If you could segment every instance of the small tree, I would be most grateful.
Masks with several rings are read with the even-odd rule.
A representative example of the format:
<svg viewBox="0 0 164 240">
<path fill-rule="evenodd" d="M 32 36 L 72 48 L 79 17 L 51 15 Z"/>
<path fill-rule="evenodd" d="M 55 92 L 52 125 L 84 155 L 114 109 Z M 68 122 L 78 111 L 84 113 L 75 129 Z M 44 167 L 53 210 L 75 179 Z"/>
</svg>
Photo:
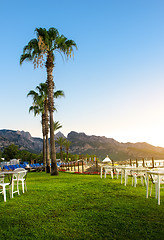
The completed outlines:
<svg viewBox="0 0 164 240">
<path fill-rule="evenodd" d="M 2 156 L 6 159 L 5 160 L 9 161 L 11 159 L 17 158 L 18 152 L 19 152 L 18 148 L 19 147 L 13 144 L 11 145 L 10 145 L 4 149 Z"/>
<path fill-rule="evenodd" d="M 73 142 L 71 142 L 67 140 L 64 142 L 64 144 L 66 151 L 66 160 L 68 163 L 68 155 L 69 149 L 72 143 Z"/>
<path fill-rule="evenodd" d="M 58 137 L 56 141 L 60 147 L 60 160 L 63 161 L 63 153 L 62 148 L 66 140 L 65 138 L 61 137 L 59 137 L 59 139 Z"/>
</svg>

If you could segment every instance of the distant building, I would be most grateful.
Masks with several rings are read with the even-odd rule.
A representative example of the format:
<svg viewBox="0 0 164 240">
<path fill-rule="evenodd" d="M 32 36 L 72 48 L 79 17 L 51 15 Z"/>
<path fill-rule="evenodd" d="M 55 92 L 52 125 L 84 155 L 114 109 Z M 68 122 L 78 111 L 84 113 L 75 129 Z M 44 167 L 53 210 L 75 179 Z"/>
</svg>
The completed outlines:
<svg viewBox="0 0 164 240">
<path fill-rule="evenodd" d="M 108 156 L 108 154 L 107 157 L 101 162 L 106 163 L 108 162 L 109 163 L 113 162 L 112 161 Z"/>
</svg>

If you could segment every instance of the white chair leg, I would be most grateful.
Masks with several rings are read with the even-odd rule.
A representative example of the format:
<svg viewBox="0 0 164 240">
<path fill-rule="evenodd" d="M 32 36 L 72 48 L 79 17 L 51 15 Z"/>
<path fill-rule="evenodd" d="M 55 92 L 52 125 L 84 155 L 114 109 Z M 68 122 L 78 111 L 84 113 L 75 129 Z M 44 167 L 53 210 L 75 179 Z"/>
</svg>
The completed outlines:
<svg viewBox="0 0 164 240">
<path fill-rule="evenodd" d="M 4 198 L 4 202 L 6 202 L 6 189 L 4 185 L 3 188 L 3 192 Z"/>
<path fill-rule="evenodd" d="M 101 168 L 101 172 L 100 176 L 102 179 L 102 166 Z"/>
<path fill-rule="evenodd" d="M 134 187 L 136 187 L 137 181 L 137 176 L 135 174 L 134 179 Z"/>
<path fill-rule="evenodd" d="M 25 187 L 26 192 L 27 192 L 27 188 L 26 181 L 24 181 Z"/>
<path fill-rule="evenodd" d="M 22 191 L 24 194 L 24 181 L 22 181 Z"/>
<path fill-rule="evenodd" d="M 155 196 L 156 200 L 157 198 L 158 193 L 157 195 L 158 191 L 157 183 L 155 183 Z"/>
<path fill-rule="evenodd" d="M 111 170 L 111 177 L 113 180 L 113 170 Z"/>
<path fill-rule="evenodd" d="M 150 192 L 150 197 L 152 192 L 152 187 L 153 183 L 151 183 Z"/>
<path fill-rule="evenodd" d="M 144 174 L 144 178 L 145 184 L 147 186 L 146 176 Z"/>
<path fill-rule="evenodd" d="M 14 180 L 11 185 L 11 198 L 13 198 L 14 186 Z"/>
<path fill-rule="evenodd" d="M 141 176 L 141 183 L 143 187 L 144 185 L 143 180 L 143 176 Z"/>
<path fill-rule="evenodd" d="M 122 185 L 123 174 L 123 170 L 121 170 L 121 183 Z"/>
<path fill-rule="evenodd" d="M 125 186 L 128 182 L 128 175 L 127 173 L 125 179 L 126 177 L 126 183 Z"/>
<path fill-rule="evenodd" d="M 17 180 L 17 189 L 18 195 L 20 195 L 19 190 L 19 182 Z"/>
<path fill-rule="evenodd" d="M 105 168 L 104 178 L 106 178 L 106 170 Z"/>
</svg>

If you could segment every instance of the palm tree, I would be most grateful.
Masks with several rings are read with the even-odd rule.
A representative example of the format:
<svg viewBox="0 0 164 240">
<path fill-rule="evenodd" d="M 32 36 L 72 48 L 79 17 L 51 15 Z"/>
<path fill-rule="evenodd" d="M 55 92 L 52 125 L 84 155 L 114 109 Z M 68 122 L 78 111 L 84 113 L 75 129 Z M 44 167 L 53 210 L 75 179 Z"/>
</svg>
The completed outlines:
<svg viewBox="0 0 164 240">
<path fill-rule="evenodd" d="M 46 172 L 49 173 L 50 173 L 50 162 L 51 164 L 50 159 L 49 149 L 48 134 L 49 130 L 48 123 L 48 97 L 47 84 L 45 83 L 40 83 L 36 88 L 39 92 L 40 99 L 42 103 L 43 107 L 43 111 L 45 116 L 45 128 L 46 144 Z"/>
<path fill-rule="evenodd" d="M 39 93 L 36 93 L 35 91 L 31 90 L 27 96 L 28 96 L 32 95 L 35 99 L 37 95 L 37 99 L 40 105 L 40 113 L 42 113 L 42 124 L 43 122 L 44 124 L 42 128 L 44 129 L 44 135 L 46 143 L 42 144 L 44 145 L 44 152 L 42 153 L 46 152 L 46 172 L 49 173 L 50 173 L 50 163 L 49 148 L 48 135 L 49 131 L 48 116 L 48 95 L 47 84 L 45 83 L 40 83 L 39 86 L 36 87 L 36 90 L 38 90 Z M 54 92 L 54 98 L 58 98 L 62 96 L 64 96 L 64 92 L 61 90 L 59 90 Z M 56 108 L 53 109 L 56 110 Z M 46 148 L 45 146 L 46 144 Z M 44 118 L 43 117 L 44 115 Z M 43 120 L 44 119 L 44 122 Z"/>
<path fill-rule="evenodd" d="M 46 134 L 45 121 L 45 116 L 43 102 L 42 102 L 40 97 L 38 93 L 33 90 L 32 90 L 26 95 L 28 96 L 32 96 L 33 98 L 33 105 L 29 108 L 29 112 L 33 111 L 34 112 L 34 116 L 42 114 L 42 118 L 41 122 L 42 126 L 43 142 L 43 165 L 46 166 L 46 137 L 45 139 Z"/>
<path fill-rule="evenodd" d="M 48 112 L 48 92 L 47 85 L 46 83 L 42 84 L 44 83 L 40 84 L 43 87 L 40 90 L 44 92 L 44 102 L 45 118 L 45 125 L 46 141 L 46 149 L 47 163 L 46 172 L 49 173 L 50 173 L 51 169 L 50 170 L 50 166 L 51 160 L 50 162 L 49 147 L 48 135 L 49 131 L 49 123 L 48 125 L 49 120 L 47 119 L 49 119 Z M 63 96 L 64 98 L 64 92 L 61 90 L 57 90 L 59 91 L 55 91 L 53 97 L 57 99 L 58 98 Z M 54 110 L 56 111 L 56 109 L 54 106 Z"/>
<path fill-rule="evenodd" d="M 63 153 L 62 148 L 66 140 L 66 139 L 62 137 L 58 137 L 56 141 L 60 147 L 60 160 L 63 161 Z"/>
<path fill-rule="evenodd" d="M 60 35 L 57 29 L 53 28 L 49 28 L 49 31 L 44 28 L 36 28 L 35 30 L 37 37 L 38 38 L 33 39 L 24 47 L 23 52 L 23 53 L 20 58 L 20 64 L 21 64 L 25 61 L 23 60 L 28 60 L 33 61 L 34 65 L 34 67 L 43 66 L 44 59 L 43 56 L 47 57 L 46 58 L 45 65 L 47 72 L 48 97 L 49 110 L 50 114 L 50 135 L 51 157 L 51 175 L 58 175 L 58 172 L 56 158 L 55 142 L 54 135 L 54 126 L 53 115 L 54 107 L 53 90 L 54 88 L 53 73 L 55 58 L 55 57 L 54 53 L 58 52 L 62 54 L 68 58 L 68 57 L 73 55 L 73 47 L 77 48 L 76 43 L 72 40 L 68 40 L 64 35 Z"/>
<path fill-rule="evenodd" d="M 71 141 L 66 140 L 64 143 L 64 145 L 66 149 L 66 157 L 67 155 L 66 160 L 68 163 L 68 155 L 69 149 L 72 143 Z"/>
</svg>

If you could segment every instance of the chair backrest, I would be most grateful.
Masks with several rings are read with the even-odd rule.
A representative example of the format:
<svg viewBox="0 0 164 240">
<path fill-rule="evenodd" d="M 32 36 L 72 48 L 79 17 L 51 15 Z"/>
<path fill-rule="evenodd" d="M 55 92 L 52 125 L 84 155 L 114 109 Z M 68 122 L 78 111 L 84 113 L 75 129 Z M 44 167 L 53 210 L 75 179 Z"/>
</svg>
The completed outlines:
<svg viewBox="0 0 164 240">
<path fill-rule="evenodd" d="M 19 172 L 18 179 L 19 180 L 21 180 L 25 178 L 27 173 L 27 170 L 26 170 Z"/>
<path fill-rule="evenodd" d="M 23 168 L 17 168 L 19 169 L 15 169 L 14 172 L 17 174 L 13 174 L 13 179 L 16 180 L 18 179 L 19 180 L 23 179 L 26 175 L 27 174 L 27 170 L 26 170 Z"/>
<path fill-rule="evenodd" d="M 27 171 L 23 168 L 18 168 L 13 171 L 16 172 Z"/>
</svg>

